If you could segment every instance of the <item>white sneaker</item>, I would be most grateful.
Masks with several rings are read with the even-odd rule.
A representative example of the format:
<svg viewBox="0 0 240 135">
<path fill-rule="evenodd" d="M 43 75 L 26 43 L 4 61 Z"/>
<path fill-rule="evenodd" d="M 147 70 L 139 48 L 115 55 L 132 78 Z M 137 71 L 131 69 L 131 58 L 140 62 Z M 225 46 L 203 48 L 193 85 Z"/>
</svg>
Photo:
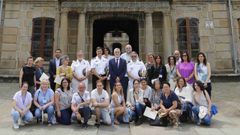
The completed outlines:
<svg viewBox="0 0 240 135">
<path fill-rule="evenodd" d="M 13 125 L 14 130 L 15 129 L 19 129 L 19 125 L 18 122 L 14 122 Z"/>
<path fill-rule="evenodd" d="M 25 126 L 25 124 L 23 120 L 21 118 L 20 121 L 19 125 L 21 126 Z"/>
</svg>

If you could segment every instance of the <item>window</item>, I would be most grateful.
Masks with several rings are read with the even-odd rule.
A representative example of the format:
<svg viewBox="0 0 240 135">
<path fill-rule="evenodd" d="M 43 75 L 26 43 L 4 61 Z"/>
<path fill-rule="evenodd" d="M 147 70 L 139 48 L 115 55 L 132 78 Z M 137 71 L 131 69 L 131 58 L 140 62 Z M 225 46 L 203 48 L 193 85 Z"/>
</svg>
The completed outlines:
<svg viewBox="0 0 240 135">
<path fill-rule="evenodd" d="M 177 19 L 178 33 L 178 37 L 177 39 L 178 43 L 178 47 L 180 51 L 187 51 L 192 58 L 194 58 L 196 57 L 198 52 L 199 52 L 199 41 L 200 41 L 198 28 L 199 22 L 200 21 L 196 18 L 179 18 L 181 19 Z"/>
<path fill-rule="evenodd" d="M 34 18 L 33 21 L 32 39 L 31 52 L 31 53 L 34 58 L 39 57 L 41 57 L 45 59 L 46 60 L 50 60 L 52 56 L 53 52 L 54 31 L 54 19 L 50 18 L 47 18 L 44 17 L 40 18 Z"/>
</svg>

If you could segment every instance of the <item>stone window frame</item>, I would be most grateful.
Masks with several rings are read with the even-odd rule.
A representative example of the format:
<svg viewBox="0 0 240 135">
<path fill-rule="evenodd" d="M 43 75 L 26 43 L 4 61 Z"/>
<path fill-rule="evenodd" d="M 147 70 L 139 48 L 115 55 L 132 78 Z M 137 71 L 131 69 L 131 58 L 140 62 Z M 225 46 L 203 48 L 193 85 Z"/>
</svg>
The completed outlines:
<svg viewBox="0 0 240 135">
<path fill-rule="evenodd" d="M 54 30 L 55 20 L 54 18 L 46 17 L 38 17 L 32 19 L 32 30 L 31 47 L 31 54 L 34 58 L 39 57 L 41 57 L 45 59 L 46 60 L 50 60 L 53 54 L 54 42 Z"/>
<path fill-rule="evenodd" d="M 188 52 L 190 57 L 195 58 L 200 50 L 200 45 L 199 28 L 199 19 L 197 18 L 186 17 L 182 18 L 178 18 L 176 21 L 177 25 L 177 36 L 178 48 L 181 52 L 186 51 Z"/>
</svg>

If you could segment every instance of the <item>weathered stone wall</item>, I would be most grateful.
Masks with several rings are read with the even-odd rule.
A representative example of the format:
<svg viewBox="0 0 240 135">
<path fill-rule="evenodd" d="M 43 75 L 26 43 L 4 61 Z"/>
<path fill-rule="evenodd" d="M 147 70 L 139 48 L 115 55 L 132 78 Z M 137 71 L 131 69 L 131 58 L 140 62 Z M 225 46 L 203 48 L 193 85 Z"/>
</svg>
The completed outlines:
<svg viewBox="0 0 240 135">
<path fill-rule="evenodd" d="M 200 51 L 205 52 L 212 67 L 212 71 L 217 73 L 220 72 L 222 73 L 227 72 L 233 72 L 233 67 L 231 49 L 231 45 L 230 47 L 231 42 L 230 27 L 229 16 L 226 2 L 186 2 L 179 2 L 176 0 L 172 6 L 173 10 L 172 11 L 172 22 L 174 34 L 174 45 L 176 49 L 178 44 L 177 41 L 177 32 L 176 19 L 184 17 L 194 17 L 199 19 L 199 25 L 200 47 Z M 213 22 L 213 28 L 207 28 L 206 26 L 206 21 Z"/>
<path fill-rule="evenodd" d="M 3 38 L 1 52 L 1 59 L 0 68 L 2 73 L 13 74 L 17 74 L 19 70 L 18 69 L 22 66 L 26 59 L 30 55 L 31 47 L 32 25 L 32 19 L 39 17 L 50 17 L 55 19 L 54 44 L 56 47 L 58 39 L 57 37 L 58 29 L 58 0 L 47 0 L 40 2 L 36 2 L 27 0 L 23 1 L 16 1 L 10 0 L 6 1 L 3 30 Z"/>
<path fill-rule="evenodd" d="M 177 37 L 177 30 L 176 19 L 184 17 L 194 17 L 199 19 L 200 50 L 205 52 L 212 67 L 212 71 L 216 73 L 224 73 L 233 72 L 233 57 L 232 41 L 227 0 L 213 0 L 210 2 L 206 0 L 172 0 L 171 5 L 170 18 L 170 25 L 166 25 L 163 20 L 165 16 L 165 11 L 169 11 L 167 7 L 163 12 L 154 10 L 152 15 L 153 23 L 153 49 L 155 54 L 163 55 L 167 46 L 164 47 L 165 39 L 172 39 L 169 46 L 171 51 L 172 51 L 178 48 Z M 6 0 L 6 3 L 4 11 L 4 22 L 2 32 L 0 31 L 0 40 L 2 38 L 2 42 L 0 46 L 0 54 L 1 58 L 0 65 L 0 73 L 11 74 L 17 74 L 19 67 L 21 67 L 30 54 L 31 48 L 32 24 L 32 19 L 38 17 L 50 17 L 55 19 L 54 38 L 54 49 L 59 47 L 59 42 L 62 35 L 59 35 L 60 19 L 59 14 L 60 16 L 59 1 L 57 0 L 44 0 L 40 1 L 30 0 Z M 234 44 L 236 45 L 238 52 L 237 54 L 238 58 L 238 62 L 240 62 L 240 29 L 237 21 L 240 17 L 240 0 L 232 0 L 233 8 L 233 22 Z M 75 23 L 73 28 L 70 21 L 68 27 L 71 27 L 68 31 L 68 53 L 72 59 L 75 57 L 75 53 L 77 46 L 77 18 L 72 23 Z M 141 57 L 144 59 L 146 53 L 145 51 L 146 47 L 145 25 L 145 20 L 141 18 L 137 18 L 139 25 L 139 49 Z M 94 20 L 92 20 L 86 16 L 86 44 L 92 45 L 92 24 Z M 86 46 L 85 47 L 87 58 L 91 57 L 92 47 Z M 164 37 L 164 26 L 171 26 L 165 30 L 170 30 L 170 37 Z M 213 22 L 213 27 L 206 27 L 206 22 Z M 137 2 L 147 2 L 147 0 L 140 0 Z M 122 0 L 125 2 L 133 2 L 129 0 Z M 107 9 L 109 13 L 114 12 Z M 98 2 L 102 0 L 94 0 Z M 162 2 L 166 4 L 166 1 Z M 103 15 L 98 15 L 102 17 Z"/>
<path fill-rule="evenodd" d="M 233 30 L 234 36 L 234 44 L 236 45 L 237 53 L 237 64 L 240 65 L 240 0 L 233 0 L 233 10 L 232 14 L 233 18 L 233 28 L 234 32 Z M 240 71 L 240 66 L 238 66 L 238 71 Z"/>
</svg>

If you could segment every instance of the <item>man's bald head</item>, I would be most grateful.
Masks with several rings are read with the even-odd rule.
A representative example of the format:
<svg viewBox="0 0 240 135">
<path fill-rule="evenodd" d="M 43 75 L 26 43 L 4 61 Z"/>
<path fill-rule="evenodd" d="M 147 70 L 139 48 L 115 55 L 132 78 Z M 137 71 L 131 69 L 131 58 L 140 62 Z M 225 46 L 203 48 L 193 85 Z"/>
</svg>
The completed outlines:
<svg viewBox="0 0 240 135">
<path fill-rule="evenodd" d="M 132 46 L 129 44 L 128 43 L 125 47 L 125 49 L 126 53 L 130 54 L 132 51 Z"/>
</svg>

